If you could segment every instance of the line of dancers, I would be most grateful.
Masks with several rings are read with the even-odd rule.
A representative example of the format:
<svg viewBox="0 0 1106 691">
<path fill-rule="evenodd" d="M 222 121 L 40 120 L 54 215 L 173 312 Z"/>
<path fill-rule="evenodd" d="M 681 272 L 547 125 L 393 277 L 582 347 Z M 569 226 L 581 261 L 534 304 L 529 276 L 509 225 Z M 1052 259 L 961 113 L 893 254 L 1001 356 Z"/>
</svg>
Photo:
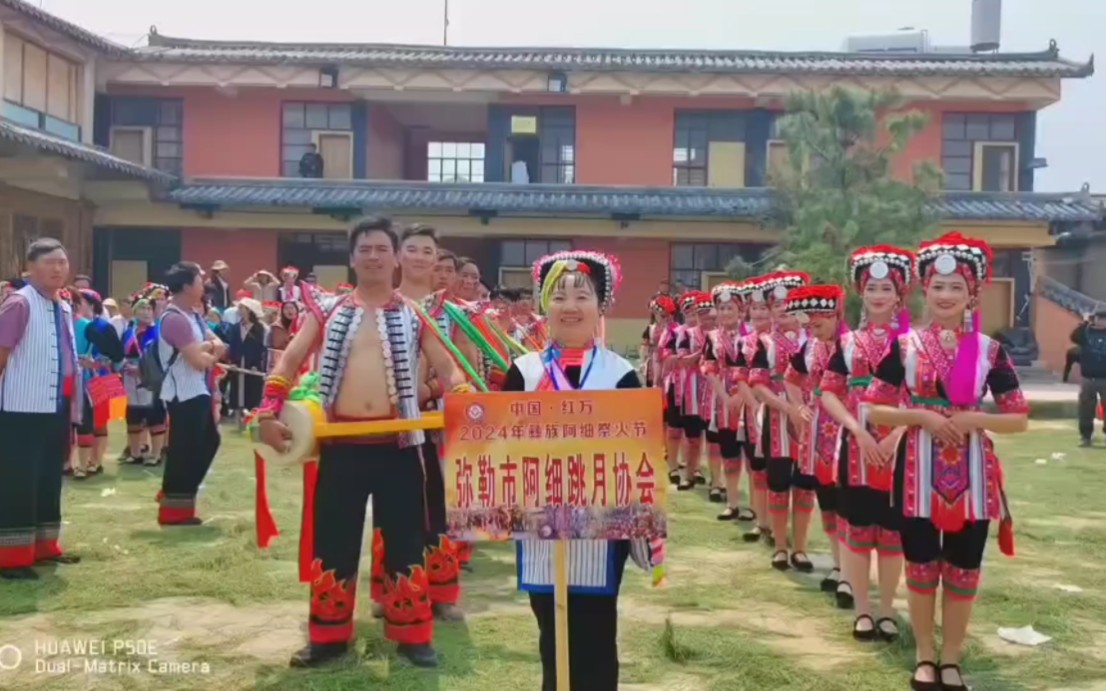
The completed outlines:
<svg viewBox="0 0 1106 691">
<path fill-rule="evenodd" d="M 834 566 L 819 583 L 840 608 L 855 610 L 851 633 L 858 641 L 893 641 L 901 635 L 893 604 L 904 566 L 917 661 L 910 688 L 922 691 L 967 689 L 959 664 L 991 524 L 997 522 L 1001 551 L 1013 555 L 1012 521 L 1005 495 L 1002 469 L 989 434 L 1023 432 L 1029 411 L 1011 361 L 1000 343 L 979 332 L 979 294 L 991 277 L 993 255 L 986 243 L 954 233 L 921 244 L 917 252 L 890 246 L 860 248 L 848 258 L 850 289 L 862 305 L 859 322 L 851 329 L 844 320 L 850 291 L 839 285 L 813 285 L 802 271 L 781 271 L 677 297 L 657 295 L 650 304 L 653 322 L 643 335 L 646 384 L 662 388 L 665 393 L 669 481 L 682 491 L 708 482 L 699 467 L 704 444 L 710 473 L 708 499 L 727 504 L 717 519 L 752 524 L 744 538 L 771 546 L 770 567 L 809 573 L 815 568 L 806 551 L 815 506 L 830 544 Z M 914 287 L 922 291 L 928 323 L 912 328 L 907 304 Z M 942 642 L 938 650 L 933 639 L 938 586 L 942 586 Z M 747 506 L 740 506 L 740 477 L 748 470 Z M 872 560 L 878 575 L 875 607 L 869 595 Z M 981 407 L 989 391 L 998 412 Z"/>
</svg>

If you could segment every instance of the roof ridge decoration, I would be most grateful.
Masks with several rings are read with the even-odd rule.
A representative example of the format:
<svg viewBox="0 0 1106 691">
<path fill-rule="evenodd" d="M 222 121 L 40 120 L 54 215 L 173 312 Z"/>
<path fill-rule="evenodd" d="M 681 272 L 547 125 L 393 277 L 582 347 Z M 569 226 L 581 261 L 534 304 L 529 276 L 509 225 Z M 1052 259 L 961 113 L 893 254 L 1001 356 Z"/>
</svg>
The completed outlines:
<svg viewBox="0 0 1106 691">
<path fill-rule="evenodd" d="M 799 73 L 833 75 L 882 75 L 889 76 L 960 75 L 1082 78 L 1094 73 L 1093 55 L 1085 64 L 1061 58 L 1054 39 L 1044 51 L 1015 53 L 928 53 L 914 54 L 760 50 L 530 46 L 452 46 L 380 43 L 324 42 L 285 42 L 194 39 L 166 36 L 151 27 L 147 46 L 133 49 L 137 60 L 162 62 L 332 65 L 341 64 L 376 67 L 442 68 L 495 70 L 508 69 L 603 71 L 738 73 Z"/>
</svg>

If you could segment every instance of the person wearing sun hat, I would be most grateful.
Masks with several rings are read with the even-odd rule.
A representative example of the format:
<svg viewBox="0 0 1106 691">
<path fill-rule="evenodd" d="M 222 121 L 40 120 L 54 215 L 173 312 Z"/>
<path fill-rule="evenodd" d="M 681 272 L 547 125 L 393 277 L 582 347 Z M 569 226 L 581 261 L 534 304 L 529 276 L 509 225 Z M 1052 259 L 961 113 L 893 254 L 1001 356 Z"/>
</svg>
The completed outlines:
<svg viewBox="0 0 1106 691">
<path fill-rule="evenodd" d="M 785 377 L 787 400 L 792 405 L 791 420 L 798 437 L 798 455 L 793 477 L 794 527 L 790 565 L 800 572 L 809 573 L 814 567 L 806 552 L 815 495 L 818 501 L 824 532 L 829 536 L 833 563 L 831 574 L 841 572 L 836 523 L 836 496 L 834 492 L 834 465 L 840 426 L 834 418 L 826 414 L 822 406 L 819 385 L 837 345 L 838 336 L 843 325 L 846 292 L 838 285 L 813 285 L 792 290 L 788 297 L 786 308 L 809 332 L 810 336 L 791 359 Z"/>
<path fill-rule="evenodd" d="M 230 268 L 226 262 L 220 259 L 213 262 L 210 268 L 209 275 L 205 281 L 204 286 L 205 297 L 211 306 L 221 309 L 225 309 L 231 306 L 231 298 L 232 294 L 230 286 L 226 279 L 226 275 Z"/>
<path fill-rule="evenodd" d="M 641 382 L 632 364 L 597 342 L 602 316 L 610 307 L 622 277 L 617 258 L 595 252 L 569 251 L 540 258 L 532 270 L 551 339 L 545 350 L 529 353 L 516 359 L 506 374 L 504 392 L 600 390 L 641 388 Z M 597 691 L 615 691 L 618 687 L 618 596 L 627 559 L 649 572 L 663 560 L 663 541 L 642 539 L 619 541 L 577 539 L 569 541 L 568 624 L 569 628 L 570 688 Z M 554 691 L 557 686 L 555 611 L 552 574 L 553 551 L 549 540 L 519 540 L 517 546 L 519 589 L 528 592 L 539 630 L 539 648 L 543 672 L 542 691 Z"/>
<path fill-rule="evenodd" d="M 897 445 L 891 501 L 902 513 L 901 537 L 905 560 L 911 625 L 914 632 L 917 665 L 911 680 L 911 688 L 926 691 L 966 689 L 960 663 L 991 523 L 998 520 L 1000 551 L 1013 556 L 1013 525 L 1005 495 L 1002 468 L 989 435 L 1019 433 L 1027 430 L 1029 409 L 1012 362 L 1002 344 L 979 331 L 978 307 L 982 290 L 990 280 L 994 255 L 986 242 L 952 233 L 922 244 L 917 253 L 917 269 L 930 322 L 894 339 L 877 367 L 866 395 L 871 423 L 887 427 L 907 427 L 902 442 Z M 943 587 L 940 657 L 934 643 L 937 586 Z M 984 412 L 981 399 L 989 391 L 998 412 Z"/>
<path fill-rule="evenodd" d="M 797 448 L 789 426 L 791 409 L 784 385 L 784 377 L 791 358 L 802 346 L 805 336 L 795 317 L 786 311 L 787 298 L 791 291 L 809 283 L 809 278 L 805 273 L 793 271 L 778 271 L 764 277 L 758 282 L 756 291 L 753 295 L 754 302 L 765 307 L 771 321 L 771 329 L 756 334 L 755 349 L 749 358 L 749 380 L 758 400 L 762 403 L 755 452 L 766 469 L 767 505 L 774 549 L 772 564 L 777 569 L 788 569 L 788 517 L 791 507 L 794 469 Z"/>
<path fill-rule="evenodd" d="M 890 246 L 863 247 L 853 252 L 848 263 L 852 286 L 863 302 L 859 327 L 842 335 L 820 383 L 823 407 L 843 426 L 836 464 L 836 519 L 842 568 L 835 584 L 833 572 L 823 582 L 823 591 L 834 591 L 839 609 L 856 609 L 852 635 L 862 641 L 879 639 L 890 642 L 899 636 L 894 603 L 902 572 L 901 517 L 891 502 L 892 471 L 896 446 L 905 428 L 900 427 L 878 441 L 867 423 L 866 408 L 860 404 L 872 376 L 892 340 L 910 329 L 910 312 L 904 307 L 915 278 L 915 257 L 912 251 Z M 880 607 L 874 620 L 869 592 L 872 553 L 876 552 Z"/>
</svg>

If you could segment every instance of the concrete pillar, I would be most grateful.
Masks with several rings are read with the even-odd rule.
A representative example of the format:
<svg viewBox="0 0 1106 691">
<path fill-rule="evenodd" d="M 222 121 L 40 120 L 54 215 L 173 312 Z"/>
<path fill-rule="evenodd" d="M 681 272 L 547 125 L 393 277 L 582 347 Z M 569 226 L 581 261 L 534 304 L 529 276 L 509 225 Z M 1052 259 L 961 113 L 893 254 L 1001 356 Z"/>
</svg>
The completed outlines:
<svg viewBox="0 0 1106 691">
<path fill-rule="evenodd" d="M 85 62 L 81 70 L 82 79 L 81 96 L 81 110 L 80 114 L 81 138 L 82 143 L 92 145 L 94 141 L 94 123 L 96 80 L 96 61 L 95 57 L 89 57 Z"/>
</svg>

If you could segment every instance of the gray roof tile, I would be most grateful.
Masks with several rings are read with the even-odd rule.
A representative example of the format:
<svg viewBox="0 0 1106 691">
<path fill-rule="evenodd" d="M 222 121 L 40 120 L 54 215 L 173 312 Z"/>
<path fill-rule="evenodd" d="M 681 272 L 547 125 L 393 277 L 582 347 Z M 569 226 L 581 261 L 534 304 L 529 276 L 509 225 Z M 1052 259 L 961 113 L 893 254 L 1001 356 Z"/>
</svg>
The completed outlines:
<svg viewBox="0 0 1106 691">
<path fill-rule="evenodd" d="M 0 6 L 7 7 L 68 37 L 85 46 L 107 54 L 127 54 L 130 49 L 93 33 L 77 25 L 63 19 L 23 0 L 0 0 Z"/>
<path fill-rule="evenodd" d="M 800 73 L 834 75 L 955 75 L 1049 77 L 1084 77 L 1093 73 L 1093 59 L 1083 64 L 1061 58 L 1054 42 L 1046 51 L 1036 53 L 982 54 L 876 54 L 825 52 L 527 47 L 455 47 L 383 44 L 278 43 L 250 41 L 216 41 L 167 37 L 152 31 L 148 46 L 136 49 L 136 55 L 142 60 L 174 62 L 280 64 L 343 64 L 378 67 L 559 70 L 730 73 Z"/>
<path fill-rule="evenodd" d="M 133 163 L 98 148 L 61 138 L 41 131 L 20 126 L 0 119 L 0 139 L 44 153 L 57 155 L 70 160 L 88 164 L 120 176 L 168 185 L 175 183 L 177 179 L 173 176 L 151 168 Z"/>
<path fill-rule="evenodd" d="M 192 180 L 164 194 L 167 199 L 186 206 L 260 208 L 266 207 L 352 209 L 363 211 L 389 211 L 495 213 L 510 215 L 639 215 L 645 217 L 677 217 L 752 218 L 765 216 L 773 209 L 773 190 L 765 188 L 737 189 L 562 186 L 556 185 L 520 185 L 500 183 L 450 184 L 411 182 L 345 181 L 310 180 L 289 178 L 252 180 L 206 179 Z M 933 203 L 933 211 L 945 219 L 983 220 L 1093 221 L 1103 218 L 1102 206 L 1078 194 L 1068 195 L 1033 193 L 948 193 Z"/>
</svg>

